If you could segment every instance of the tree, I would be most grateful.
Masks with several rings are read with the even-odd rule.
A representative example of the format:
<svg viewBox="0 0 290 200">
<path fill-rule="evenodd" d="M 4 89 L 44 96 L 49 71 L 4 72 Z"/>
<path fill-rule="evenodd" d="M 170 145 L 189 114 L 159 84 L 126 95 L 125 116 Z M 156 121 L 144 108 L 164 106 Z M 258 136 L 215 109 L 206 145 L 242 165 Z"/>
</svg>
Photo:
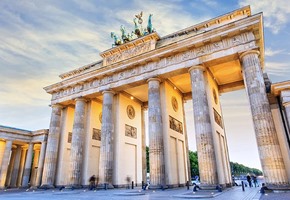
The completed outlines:
<svg viewBox="0 0 290 200">
<path fill-rule="evenodd" d="M 146 159 L 147 169 L 147 173 L 151 172 L 150 171 L 150 167 L 149 162 L 150 164 L 149 159 L 149 148 L 150 147 L 146 146 Z"/>
<path fill-rule="evenodd" d="M 198 158 L 197 151 L 193 152 L 194 151 L 189 150 L 189 156 L 191 173 L 191 177 L 195 177 L 197 174 L 199 177 L 199 173 Z"/>
<path fill-rule="evenodd" d="M 260 170 L 255 168 L 251 168 L 235 162 L 230 162 L 231 170 L 232 170 L 232 174 L 236 176 L 240 175 L 244 175 L 248 173 L 257 175 L 258 176 L 264 174 Z"/>
</svg>

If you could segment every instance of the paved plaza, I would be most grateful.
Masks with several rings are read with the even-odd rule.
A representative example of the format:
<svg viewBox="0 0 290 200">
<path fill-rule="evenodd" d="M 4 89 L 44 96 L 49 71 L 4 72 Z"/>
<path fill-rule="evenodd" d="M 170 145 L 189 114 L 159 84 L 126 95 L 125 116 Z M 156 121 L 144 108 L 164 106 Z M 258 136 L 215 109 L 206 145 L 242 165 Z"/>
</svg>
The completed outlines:
<svg viewBox="0 0 290 200">
<path fill-rule="evenodd" d="M 119 200 L 125 200 L 129 199 L 136 200 L 152 200 L 179 199 L 196 199 L 235 200 L 256 200 L 260 199 L 265 200 L 269 199 L 273 200 L 277 199 L 282 200 L 290 199 L 290 192 L 276 193 L 270 193 L 266 195 L 261 195 L 259 192 L 259 188 L 246 188 L 243 192 L 241 187 L 235 187 L 224 191 L 220 193 L 213 191 L 199 191 L 195 193 L 192 192 L 192 186 L 189 191 L 187 188 L 183 188 L 169 189 L 164 191 L 160 190 L 149 190 L 143 191 L 139 188 L 132 190 L 124 189 L 102 190 L 92 191 L 84 189 L 72 190 L 65 190 L 61 191 L 57 189 L 53 190 L 34 190 L 16 189 L 0 190 L 0 199 L 10 200 L 15 199 L 26 200 L 44 200 L 48 199 L 52 200 L 63 200 L 67 199 L 72 200 L 92 199 Z"/>
</svg>

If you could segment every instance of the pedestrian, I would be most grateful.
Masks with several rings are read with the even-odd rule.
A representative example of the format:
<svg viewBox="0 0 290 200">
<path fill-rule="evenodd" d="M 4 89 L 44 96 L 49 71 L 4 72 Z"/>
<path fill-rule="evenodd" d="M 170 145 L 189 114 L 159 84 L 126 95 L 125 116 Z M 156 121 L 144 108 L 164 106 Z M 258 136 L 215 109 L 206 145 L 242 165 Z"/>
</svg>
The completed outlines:
<svg viewBox="0 0 290 200">
<path fill-rule="evenodd" d="M 195 192 L 201 189 L 196 183 L 193 183 L 193 192 Z"/>
<path fill-rule="evenodd" d="M 249 187 L 252 187 L 251 177 L 249 173 L 247 176 L 247 181 L 249 185 Z"/>
<path fill-rule="evenodd" d="M 91 176 L 89 180 L 90 184 L 89 189 L 92 190 L 96 188 L 95 184 L 96 178 L 94 174 L 93 176 Z"/>
<path fill-rule="evenodd" d="M 256 188 L 258 186 L 257 182 L 257 178 L 255 174 L 253 177 L 253 183 Z"/>
<path fill-rule="evenodd" d="M 262 188 L 261 186 L 260 192 L 261 194 L 265 194 L 266 192 L 266 190 L 271 191 L 265 184 L 266 183 L 262 183 Z"/>
</svg>

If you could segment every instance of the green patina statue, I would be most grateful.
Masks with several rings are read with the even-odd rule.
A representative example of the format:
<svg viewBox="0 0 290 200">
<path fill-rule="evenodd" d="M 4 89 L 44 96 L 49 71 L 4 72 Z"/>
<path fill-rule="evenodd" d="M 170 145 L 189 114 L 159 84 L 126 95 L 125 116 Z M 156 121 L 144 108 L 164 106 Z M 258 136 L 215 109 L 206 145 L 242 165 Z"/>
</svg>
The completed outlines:
<svg viewBox="0 0 290 200">
<path fill-rule="evenodd" d="M 156 31 L 153 29 L 152 22 L 152 18 L 153 14 L 149 14 L 147 28 L 147 30 L 149 34 Z"/>
<path fill-rule="evenodd" d="M 152 25 L 152 18 L 153 14 L 149 14 L 147 28 L 143 29 L 142 25 L 143 21 L 142 16 L 143 16 L 143 12 L 141 10 L 141 13 L 134 16 L 136 17 L 133 19 L 134 25 L 134 31 L 130 32 L 132 33 L 127 35 L 125 26 L 121 25 L 120 27 L 121 35 L 121 39 L 113 32 L 111 32 L 111 38 L 115 39 L 114 40 L 114 44 L 112 44 L 112 47 L 117 46 L 130 41 L 136 38 L 136 37 L 139 38 L 150 33 L 155 32 L 155 30 Z"/>
<path fill-rule="evenodd" d="M 123 43 L 117 35 L 113 32 L 111 32 L 111 38 L 115 39 L 114 40 L 114 44 L 112 44 L 112 47 L 119 45 L 121 45 Z"/>
</svg>

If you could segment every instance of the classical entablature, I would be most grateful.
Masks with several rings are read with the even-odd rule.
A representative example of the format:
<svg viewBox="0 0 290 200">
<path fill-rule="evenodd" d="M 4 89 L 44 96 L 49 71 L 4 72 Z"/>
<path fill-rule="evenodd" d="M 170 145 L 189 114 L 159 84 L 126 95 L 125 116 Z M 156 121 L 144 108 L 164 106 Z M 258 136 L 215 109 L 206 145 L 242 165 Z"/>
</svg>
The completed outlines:
<svg viewBox="0 0 290 200">
<path fill-rule="evenodd" d="M 12 140 L 17 143 L 24 143 L 31 142 L 33 143 L 42 142 L 47 140 L 48 129 L 43 129 L 35 131 L 31 131 L 20 129 L 4 126 L 0 126 L 0 138 L 6 140 Z"/>
<path fill-rule="evenodd" d="M 243 52 L 256 49 L 260 51 L 260 57 L 261 65 L 263 68 L 264 55 L 262 19 L 262 14 L 251 15 L 249 7 L 245 7 L 220 17 L 199 24 L 161 38 L 155 32 L 132 41 L 108 50 L 101 53 L 103 60 L 77 69 L 61 75 L 62 81 L 44 88 L 48 93 L 52 94 L 52 104 L 59 103 L 70 104 L 70 101 L 77 97 L 84 96 L 91 98 L 96 98 L 105 90 L 112 89 L 115 91 L 124 91 L 129 90 L 132 86 L 136 87 L 145 83 L 146 79 L 158 76 L 162 79 L 168 79 L 184 94 L 190 93 L 190 87 L 189 76 L 187 72 L 190 67 L 194 65 L 202 65 L 208 68 L 217 83 L 220 92 L 226 92 L 229 90 L 239 89 L 244 87 L 243 78 L 239 59 L 239 55 Z M 144 102 L 146 99 L 136 94 L 137 98 Z M 180 80 L 188 80 L 185 82 Z"/>
</svg>

